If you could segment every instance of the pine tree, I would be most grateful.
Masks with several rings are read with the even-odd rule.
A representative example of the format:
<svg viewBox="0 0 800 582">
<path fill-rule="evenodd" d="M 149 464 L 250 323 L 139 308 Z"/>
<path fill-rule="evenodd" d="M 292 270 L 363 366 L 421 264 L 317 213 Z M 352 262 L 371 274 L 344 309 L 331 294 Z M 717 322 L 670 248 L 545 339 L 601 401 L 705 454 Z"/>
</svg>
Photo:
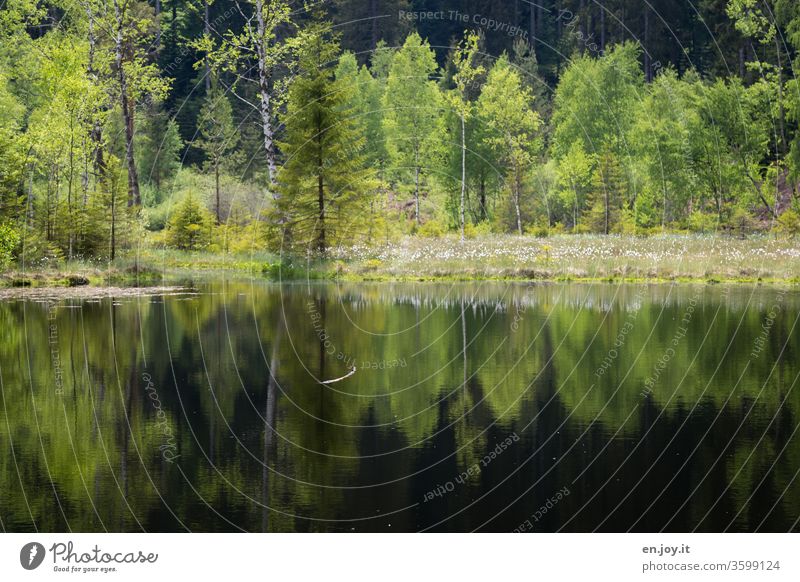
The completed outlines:
<svg viewBox="0 0 800 582">
<path fill-rule="evenodd" d="M 279 146 L 287 159 L 278 177 L 284 194 L 280 200 L 280 215 L 288 219 L 283 233 L 289 242 L 300 243 L 324 255 L 330 246 L 352 235 L 365 204 L 368 193 L 374 187 L 364 163 L 364 137 L 351 109 L 353 87 L 335 79 L 334 68 L 339 52 L 338 39 L 320 24 L 313 24 L 308 30 L 308 40 L 300 55 L 300 70 L 290 89 L 284 123 L 284 139 Z"/>
</svg>

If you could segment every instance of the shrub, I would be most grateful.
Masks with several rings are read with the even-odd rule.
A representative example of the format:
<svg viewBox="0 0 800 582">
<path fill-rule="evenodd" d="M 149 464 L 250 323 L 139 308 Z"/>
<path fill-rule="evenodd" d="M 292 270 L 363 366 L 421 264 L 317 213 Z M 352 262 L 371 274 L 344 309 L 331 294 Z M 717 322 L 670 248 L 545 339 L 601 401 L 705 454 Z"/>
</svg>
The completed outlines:
<svg viewBox="0 0 800 582">
<path fill-rule="evenodd" d="M 204 249 L 210 244 L 214 219 L 210 212 L 199 203 L 193 195 L 187 195 L 178 205 L 168 222 L 167 244 L 173 248 L 192 251 Z"/>
<path fill-rule="evenodd" d="M 793 237 L 800 234 L 800 213 L 793 209 L 788 209 L 779 216 L 777 220 L 777 224 L 775 228 L 776 231 Z"/>
<path fill-rule="evenodd" d="M 0 269 L 6 269 L 10 264 L 14 258 L 20 242 L 20 235 L 17 229 L 9 223 L 4 224 L 0 224 Z"/>
<path fill-rule="evenodd" d="M 550 228 L 548 224 L 544 223 L 534 223 L 536 224 L 531 224 L 524 227 L 524 233 L 528 235 L 534 236 L 539 238 L 543 238 L 547 237 L 550 233 Z"/>
<path fill-rule="evenodd" d="M 445 234 L 446 230 L 445 226 L 439 221 L 435 219 L 431 219 L 420 226 L 416 231 L 418 235 L 424 237 L 437 238 L 442 236 Z"/>
<path fill-rule="evenodd" d="M 733 234 L 737 235 L 741 238 L 745 238 L 749 234 L 753 232 L 756 227 L 756 223 L 751 214 L 745 208 L 737 207 L 732 213 L 728 221 L 728 226 Z"/>
<path fill-rule="evenodd" d="M 688 226 L 691 231 L 705 234 L 715 232 L 718 227 L 718 221 L 717 216 L 696 210 L 688 217 Z"/>
<path fill-rule="evenodd" d="M 482 222 L 476 225 L 471 223 L 465 224 L 465 238 L 473 239 L 478 237 L 490 235 L 492 232 L 492 228 L 490 222 Z"/>
</svg>

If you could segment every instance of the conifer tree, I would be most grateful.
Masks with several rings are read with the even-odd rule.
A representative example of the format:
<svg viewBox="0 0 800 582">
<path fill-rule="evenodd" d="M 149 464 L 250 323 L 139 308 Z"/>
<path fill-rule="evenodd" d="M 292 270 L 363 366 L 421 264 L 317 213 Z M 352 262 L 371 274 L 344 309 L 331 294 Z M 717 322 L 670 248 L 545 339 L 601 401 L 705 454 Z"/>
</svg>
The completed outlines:
<svg viewBox="0 0 800 582">
<path fill-rule="evenodd" d="M 281 215 L 289 219 L 283 230 L 291 242 L 303 244 L 321 254 L 325 254 L 329 247 L 352 235 L 351 229 L 357 227 L 369 191 L 374 187 L 364 163 L 364 137 L 352 113 L 350 92 L 355 88 L 335 79 L 335 67 L 340 51 L 336 37 L 320 24 L 313 24 L 308 30 L 308 40 L 300 55 L 300 73 L 292 84 L 288 99 L 283 140 L 279 146 L 287 159 L 278 177 L 284 194 L 280 199 Z"/>
</svg>

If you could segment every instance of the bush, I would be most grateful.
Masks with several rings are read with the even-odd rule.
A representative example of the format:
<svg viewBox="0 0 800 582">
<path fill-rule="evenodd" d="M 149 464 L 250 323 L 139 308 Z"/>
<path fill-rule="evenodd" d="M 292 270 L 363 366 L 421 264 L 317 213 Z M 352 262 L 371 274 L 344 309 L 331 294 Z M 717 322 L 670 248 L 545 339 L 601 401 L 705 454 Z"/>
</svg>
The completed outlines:
<svg viewBox="0 0 800 582">
<path fill-rule="evenodd" d="M 793 209 L 789 209 L 784 212 L 778 217 L 775 229 L 776 231 L 793 237 L 800 234 L 800 213 Z"/>
<path fill-rule="evenodd" d="M 16 252 L 20 242 L 20 235 L 18 230 L 7 222 L 6 224 L 0 224 L 0 269 L 5 269 L 9 266 L 16 255 Z"/>
<path fill-rule="evenodd" d="M 704 213 L 696 210 L 688 217 L 688 226 L 691 231 L 705 234 L 715 232 L 718 227 L 718 219 L 716 215 Z"/>
<path fill-rule="evenodd" d="M 536 224 L 531 224 L 524 227 L 524 234 L 534 236 L 539 238 L 543 238 L 547 237 L 550 233 L 550 228 L 548 224 L 544 223 L 534 223 Z"/>
<path fill-rule="evenodd" d="M 65 259 L 62 251 L 55 242 L 49 241 L 44 236 L 39 230 L 32 228 L 28 228 L 25 233 L 25 236 L 20 245 L 18 252 L 15 256 L 25 263 L 26 268 L 32 268 L 56 265 L 60 263 Z"/>
<path fill-rule="evenodd" d="M 740 238 L 744 238 L 755 230 L 756 226 L 756 222 L 749 211 L 740 207 L 733 211 L 728 221 L 728 226 L 732 234 L 738 235 Z"/>
<path fill-rule="evenodd" d="M 211 242 L 214 219 L 210 212 L 198 202 L 193 195 L 188 195 L 177 206 L 168 223 L 166 241 L 169 246 L 177 249 L 194 251 L 206 248 Z"/>
<path fill-rule="evenodd" d="M 490 223 L 485 221 L 478 224 L 477 225 L 470 223 L 465 224 L 464 233 L 466 238 L 473 239 L 478 237 L 487 236 L 492 233 L 492 228 Z"/>
<path fill-rule="evenodd" d="M 446 230 L 445 226 L 439 221 L 435 219 L 431 219 L 420 226 L 416 231 L 417 234 L 422 237 L 437 238 L 442 236 L 445 234 Z"/>
</svg>

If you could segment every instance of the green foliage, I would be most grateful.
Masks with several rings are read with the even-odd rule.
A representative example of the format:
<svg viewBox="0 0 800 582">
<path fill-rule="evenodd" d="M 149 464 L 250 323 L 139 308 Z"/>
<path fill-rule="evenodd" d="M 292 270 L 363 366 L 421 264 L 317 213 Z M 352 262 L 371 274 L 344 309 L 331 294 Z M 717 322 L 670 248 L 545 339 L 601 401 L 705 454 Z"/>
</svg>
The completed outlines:
<svg viewBox="0 0 800 582">
<path fill-rule="evenodd" d="M 788 209 L 778 217 L 775 231 L 794 237 L 800 234 L 800 214 L 794 209 Z"/>
<path fill-rule="evenodd" d="M 363 127 L 354 116 L 351 93 L 358 88 L 336 79 L 332 66 L 339 54 L 338 43 L 322 25 L 316 25 L 308 31 L 307 41 L 300 56 L 301 74 L 292 82 L 284 121 L 285 127 L 281 149 L 288 156 L 281 173 L 282 196 L 280 200 L 279 220 L 284 232 L 284 242 L 325 254 L 329 246 L 341 244 L 344 240 L 355 241 L 364 231 L 362 218 L 367 208 L 368 198 L 376 185 L 365 162 Z"/>
<path fill-rule="evenodd" d="M 443 236 L 447 231 L 447 226 L 440 221 L 435 219 L 430 219 L 417 228 L 416 232 L 419 236 L 431 238 L 437 238 Z"/>
<path fill-rule="evenodd" d="M 733 210 L 727 221 L 727 226 L 733 234 L 738 235 L 741 239 L 752 233 L 756 227 L 756 223 L 752 216 L 747 209 L 740 207 L 733 208 Z"/>
<path fill-rule="evenodd" d="M 488 144 L 506 169 L 505 177 L 516 219 L 516 229 L 520 235 L 523 232 L 521 202 L 525 177 L 535 156 L 542 147 L 542 141 L 539 132 L 541 121 L 538 114 L 531 107 L 533 96 L 529 89 L 524 85 L 517 71 L 513 68 L 504 54 L 490 70 L 477 104 L 479 117 L 486 128 Z"/>
<path fill-rule="evenodd" d="M 358 66 L 355 55 L 348 52 L 340 56 L 335 73 L 335 78 L 338 86 L 349 89 L 345 92 L 346 107 L 356 127 L 359 134 L 364 136 L 363 146 L 359 152 L 364 158 L 364 163 L 379 170 L 386 167 L 388 155 L 381 110 L 384 88 L 384 84 L 379 78 L 375 78 L 366 65 Z"/>
<path fill-rule="evenodd" d="M 14 258 L 21 239 L 19 231 L 10 223 L 0 224 L 0 269 L 6 269 Z"/>
<path fill-rule="evenodd" d="M 443 152 L 444 117 L 442 113 L 443 100 L 437 84 L 432 78 L 438 68 L 433 50 L 417 33 L 412 33 L 406 39 L 402 47 L 392 58 L 383 99 L 384 117 L 384 130 L 387 137 L 387 148 L 391 163 L 391 171 L 403 183 L 413 188 L 416 220 L 420 223 L 420 182 L 425 174 L 433 170 L 442 158 Z"/>
<path fill-rule="evenodd" d="M 217 168 L 221 167 L 228 154 L 236 149 L 239 139 L 239 134 L 233 118 L 233 111 L 229 100 L 225 92 L 216 82 L 212 82 L 211 90 L 205 98 L 198 117 L 198 129 L 200 137 L 193 144 L 204 152 L 208 168 Z M 234 167 L 233 162 L 229 166 Z"/>
<path fill-rule="evenodd" d="M 591 190 L 587 198 L 588 212 L 586 218 L 586 224 L 591 232 L 606 234 L 620 231 L 622 214 L 627 186 L 626 179 L 618 159 L 611 149 L 607 148 L 599 155 L 597 164 L 592 175 Z"/>
<path fill-rule="evenodd" d="M 719 229 L 719 225 L 718 216 L 709 213 L 705 213 L 696 209 L 690 215 L 688 219 L 688 226 L 691 231 L 706 234 L 712 233 Z"/>
<path fill-rule="evenodd" d="M 111 257 L 151 240 L 140 236 L 145 225 L 152 233 L 170 227 L 172 210 L 190 196 L 215 212 L 218 224 L 204 248 L 225 253 L 269 244 L 293 251 L 310 247 L 320 251 L 341 242 L 385 242 L 407 232 L 434 233 L 460 227 L 466 239 L 485 230 L 547 233 L 556 227 L 571 232 L 646 234 L 674 229 L 742 235 L 773 224 L 777 232 L 794 234 L 794 210 L 782 212 L 791 187 L 800 183 L 800 89 L 790 70 L 800 45 L 800 7 L 794 1 L 716 0 L 697 7 L 719 43 L 711 57 L 707 40 L 693 37 L 680 57 L 667 55 L 662 25 L 651 19 L 647 55 L 606 26 L 607 46 L 598 48 L 578 34 L 599 32 L 588 3 L 563 5 L 579 18 L 573 23 L 541 21 L 536 38 L 574 54 L 568 59 L 544 53 L 518 36 L 501 38 L 447 23 L 378 20 L 367 35 L 341 27 L 346 49 L 342 54 L 329 23 L 344 24 L 347 13 L 372 18 L 378 5 L 356 8 L 349 0 L 314 8 L 312 16 L 294 11 L 288 1 L 238 3 L 242 13 L 232 19 L 224 3 L 209 3 L 215 34 L 204 34 L 202 12 L 179 2 L 156 19 L 152 3 L 133 0 L 122 5 L 109 0 L 65 1 L 13 0 L 0 10 L 0 222 L 20 225 L 25 257 L 33 261 Z M 728 56 L 737 61 L 742 44 L 749 44 L 736 75 L 726 70 Z M 697 25 L 674 14 L 682 35 Z M 138 209 L 134 188 L 140 180 L 144 209 Z M 391 6 L 407 9 L 407 0 L 392 1 Z M 155 236 L 172 242 L 175 232 Z M 494 3 L 507 22 L 512 16 Z"/>
<path fill-rule="evenodd" d="M 162 201 L 161 189 L 166 186 L 166 182 L 174 177 L 180 167 L 180 156 L 184 145 L 180 135 L 176 121 L 161 109 L 160 105 L 152 106 L 144 118 L 141 129 L 136 135 L 136 146 L 138 153 L 137 162 L 140 176 L 145 184 L 153 185 L 155 191 L 150 202 L 155 205 Z"/>
<path fill-rule="evenodd" d="M 555 157 L 559 159 L 567 153 L 574 143 L 580 143 L 587 153 L 597 153 L 604 147 L 608 147 L 618 156 L 624 155 L 627 145 L 628 132 L 632 124 L 634 111 L 632 104 L 637 102 L 643 88 L 643 76 L 639 61 L 639 47 L 632 43 L 625 43 L 611 48 L 603 58 L 592 58 L 588 54 L 574 58 L 559 80 L 554 99 L 553 128 L 553 149 Z"/>
<path fill-rule="evenodd" d="M 204 249 L 211 243 L 212 237 L 213 215 L 192 195 L 187 195 L 176 207 L 168 223 L 166 243 L 171 247 L 182 250 L 196 251 Z"/>
</svg>

